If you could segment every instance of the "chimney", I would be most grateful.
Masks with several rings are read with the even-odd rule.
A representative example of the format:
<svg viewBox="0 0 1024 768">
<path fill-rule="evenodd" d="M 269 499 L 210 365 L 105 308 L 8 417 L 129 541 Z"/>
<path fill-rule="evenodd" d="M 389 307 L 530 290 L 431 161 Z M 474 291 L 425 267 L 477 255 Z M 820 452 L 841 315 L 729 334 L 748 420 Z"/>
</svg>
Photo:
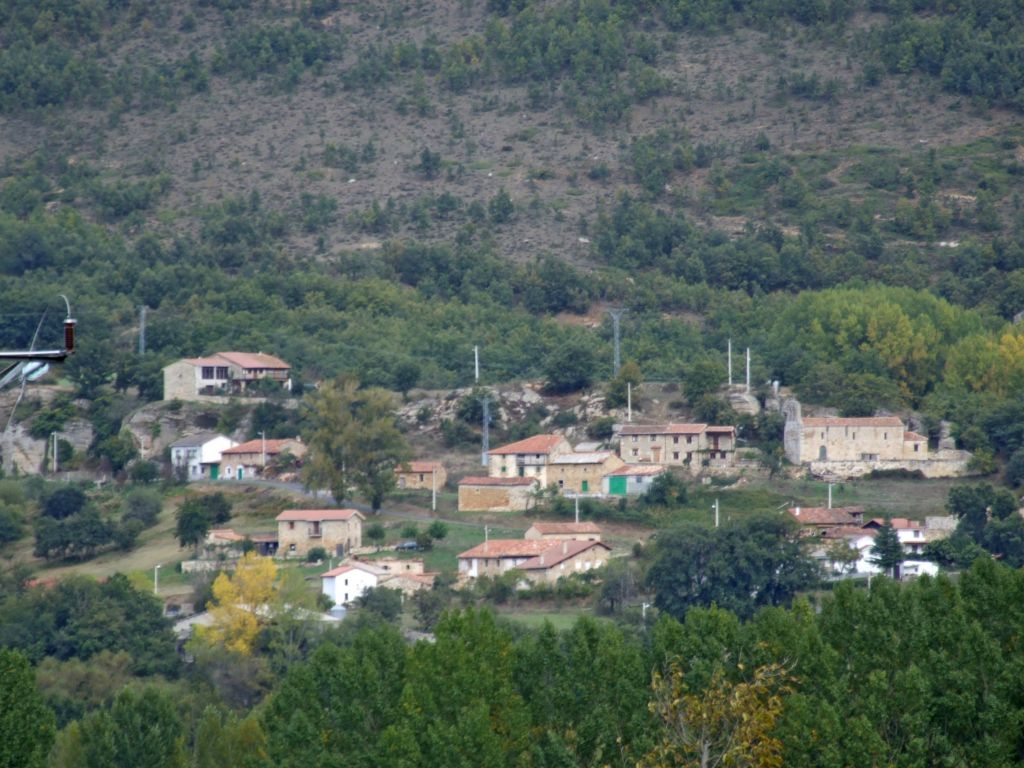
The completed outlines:
<svg viewBox="0 0 1024 768">
<path fill-rule="evenodd" d="M 801 509 L 798 505 L 795 509 L 795 516 L 799 517 L 801 512 Z"/>
</svg>

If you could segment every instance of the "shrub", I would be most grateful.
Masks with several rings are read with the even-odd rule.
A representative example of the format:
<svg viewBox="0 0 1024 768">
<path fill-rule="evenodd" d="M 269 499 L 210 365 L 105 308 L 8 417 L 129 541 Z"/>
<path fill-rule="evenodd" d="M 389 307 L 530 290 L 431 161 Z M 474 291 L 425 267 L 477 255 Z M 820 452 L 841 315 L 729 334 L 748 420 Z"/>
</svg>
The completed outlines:
<svg viewBox="0 0 1024 768">
<path fill-rule="evenodd" d="M 325 548 L 321 547 L 313 547 L 308 552 L 306 556 L 306 561 L 311 563 L 320 561 L 321 562 L 328 560 L 328 554 Z"/>
</svg>

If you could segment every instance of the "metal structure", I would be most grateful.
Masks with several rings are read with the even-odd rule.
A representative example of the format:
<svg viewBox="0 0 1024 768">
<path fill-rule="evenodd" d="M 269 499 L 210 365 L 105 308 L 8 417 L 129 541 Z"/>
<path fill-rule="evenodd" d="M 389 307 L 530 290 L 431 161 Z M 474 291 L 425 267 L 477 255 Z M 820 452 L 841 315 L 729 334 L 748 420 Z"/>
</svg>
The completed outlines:
<svg viewBox="0 0 1024 768">
<path fill-rule="evenodd" d="M 36 350 L 36 343 L 46 315 L 45 309 L 36 329 L 29 350 L 17 351 L 0 351 L 0 389 L 19 379 L 21 384 L 19 393 L 5 427 L 5 432 L 9 429 L 15 412 L 22 399 L 28 382 L 36 380 L 46 373 L 51 362 L 63 362 L 75 349 L 75 332 L 76 320 L 72 317 L 70 304 L 66 296 L 61 295 L 65 302 L 67 313 L 63 325 L 63 347 L 58 349 Z"/>
</svg>

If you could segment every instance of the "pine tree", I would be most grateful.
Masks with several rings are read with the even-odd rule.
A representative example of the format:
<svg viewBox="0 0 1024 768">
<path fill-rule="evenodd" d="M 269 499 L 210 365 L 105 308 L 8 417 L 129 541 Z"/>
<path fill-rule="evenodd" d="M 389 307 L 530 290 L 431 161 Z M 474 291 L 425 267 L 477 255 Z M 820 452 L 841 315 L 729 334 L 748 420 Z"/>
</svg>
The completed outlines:
<svg viewBox="0 0 1024 768">
<path fill-rule="evenodd" d="M 888 575 L 895 578 L 896 571 L 904 560 L 904 551 L 896 531 L 888 519 L 884 524 L 880 527 L 870 551 L 870 561 L 881 568 Z"/>
</svg>

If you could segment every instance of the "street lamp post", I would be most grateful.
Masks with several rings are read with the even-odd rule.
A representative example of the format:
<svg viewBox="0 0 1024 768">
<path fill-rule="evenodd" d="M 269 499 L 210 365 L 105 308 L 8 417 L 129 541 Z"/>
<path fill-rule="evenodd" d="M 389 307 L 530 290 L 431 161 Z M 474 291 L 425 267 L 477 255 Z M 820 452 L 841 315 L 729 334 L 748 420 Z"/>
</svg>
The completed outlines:
<svg viewBox="0 0 1024 768">
<path fill-rule="evenodd" d="M 158 584 L 159 586 L 158 578 L 159 570 L 162 566 L 161 564 L 157 564 L 154 568 L 154 595 L 158 595 Z"/>
</svg>

